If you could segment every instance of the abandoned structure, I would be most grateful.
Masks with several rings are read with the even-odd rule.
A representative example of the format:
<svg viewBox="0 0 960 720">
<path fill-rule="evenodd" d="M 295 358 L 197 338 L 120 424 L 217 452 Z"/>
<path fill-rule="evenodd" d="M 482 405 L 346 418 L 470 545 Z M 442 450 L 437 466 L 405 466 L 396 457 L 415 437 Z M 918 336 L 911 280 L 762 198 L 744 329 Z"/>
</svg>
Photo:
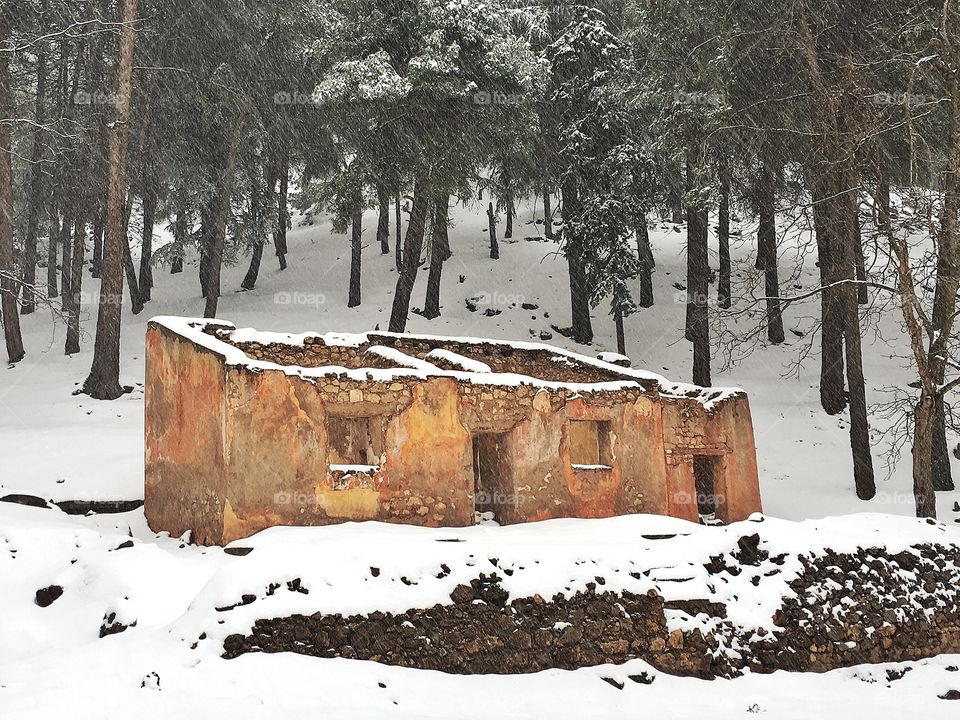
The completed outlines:
<svg viewBox="0 0 960 720">
<path fill-rule="evenodd" d="M 503 524 L 567 517 L 595 518 L 634 513 L 664 514 L 692 520 L 712 518 L 729 523 L 761 510 L 754 439 L 748 400 L 743 391 L 670 384 L 661 377 L 540 344 L 378 333 L 289 335 L 240 330 L 222 320 L 152 319 L 147 330 L 145 513 L 151 528 L 178 536 L 190 529 L 199 544 L 224 544 L 274 525 L 319 525 L 354 520 L 376 520 L 434 526 L 462 526 L 476 523 L 477 513 Z"/>
</svg>

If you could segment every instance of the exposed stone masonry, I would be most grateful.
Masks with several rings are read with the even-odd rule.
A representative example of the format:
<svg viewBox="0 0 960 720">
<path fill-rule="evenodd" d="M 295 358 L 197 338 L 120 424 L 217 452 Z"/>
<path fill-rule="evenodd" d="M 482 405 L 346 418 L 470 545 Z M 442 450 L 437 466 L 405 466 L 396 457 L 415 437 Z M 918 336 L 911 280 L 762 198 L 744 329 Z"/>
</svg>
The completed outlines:
<svg viewBox="0 0 960 720">
<path fill-rule="evenodd" d="M 453 604 L 410 610 L 402 614 L 374 613 L 367 616 L 316 615 L 257 620 L 250 636 L 230 635 L 224 643 L 224 656 L 230 658 L 249 652 L 292 651 L 315 656 L 369 659 L 389 664 L 462 673 L 517 673 L 615 663 L 640 657 L 665 672 L 707 678 L 736 675 L 748 667 L 755 672 L 784 670 L 821 672 L 854 664 L 914 660 L 939 654 L 960 652 L 960 610 L 957 603 L 960 578 L 956 547 L 923 545 L 895 555 L 878 548 L 800 558 L 803 570 L 789 585 L 795 596 L 784 599 L 771 628 L 737 629 L 727 618 L 724 604 L 695 598 L 667 603 L 654 591 L 646 595 L 604 592 L 602 577 L 572 597 L 508 599 L 495 572 L 457 587 L 451 597 Z M 755 572 L 765 560 L 781 565 L 785 556 L 770 558 L 758 546 L 758 536 L 742 537 L 739 553 L 712 558 L 705 568 L 721 582 L 721 576 Z M 709 632 L 669 630 L 664 609 L 678 610 L 698 618 Z M 757 574 L 751 583 L 762 589 L 764 578 Z"/>
<path fill-rule="evenodd" d="M 636 379 L 616 372 L 578 362 L 568 357 L 537 349 L 519 349 L 509 344 L 460 342 L 447 339 L 428 340 L 400 338 L 388 335 L 368 334 L 368 341 L 361 346 L 327 345 L 320 336 L 305 338 L 303 347 L 281 343 L 264 343 L 233 340 L 231 329 L 211 325 L 204 328 L 205 332 L 241 350 L 251 358 L 280 364 L 312 368 L 334 365 L 350 369 L 373 368 L 386 369 L 398 367 L 395 362 L 366 351 L 372 346 L 390 347 L 411 357 L 431 363 L 444 370 L 464 370 L 452 363 L 425 357 L 432 351 L 442 348 L 489 366 L 494 373 L 515 373 L 539 378 L 547 381 L 587 383 Z"/>
</svg>

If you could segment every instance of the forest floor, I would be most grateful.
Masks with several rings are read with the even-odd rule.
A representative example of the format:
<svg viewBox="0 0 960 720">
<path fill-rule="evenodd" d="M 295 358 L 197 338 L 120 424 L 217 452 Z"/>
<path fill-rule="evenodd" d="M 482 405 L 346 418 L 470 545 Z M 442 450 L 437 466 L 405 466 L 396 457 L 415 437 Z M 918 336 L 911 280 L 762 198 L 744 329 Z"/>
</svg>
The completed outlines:
<svg viewBox="0 0 960 720">
<path fill-rule="evenodd" d="M 655 708 L 665 717 L 774 718 L 844 717 L 856 712 L 876 718 L 945 717 L 952 703 L 937 699 L 960 656 L 920 662 L 901 681 L 888 682 L 884 666 L 855 668 L 818 675 L 782 673 L 711 682 L 662 675 L 650 686 L 632 685 L 619 691 L 599 678 L 650 668 L 640 660 L 624 666 L 510 676 L 458 677 L 349 660 L 256 654 L 225 662 L 213 648 L 193 654 L 178 633 L 184 616 L 215 573 L 233 560 L 220 550 L 198 548 L 149 532 L 141 512 L 70 518 L 59 511 L 0 503 L 0 714 L 4 717 L 111 717 L 135 708 L 142 717 L 193 716 L 207 708 L 233 718 L 314 712 L 336 717 L 602 717 Z M 48 309 L 22 319 L 27 359 L 0 374 L 0 496 L 19 492 L 54 501 L 142 500 L 144 331 L 151 315 L 202 315 L 195 261 L 179 276 L 157 267 L 152 302 L 135 318 L 124 305 L 121 382 L 134 390 L 113 403 L 75 395 L 91 365 L 97 284 L 85 272 L 83 353 L 63 357 L 64 329 Z M 864 324 L 864 359 L 878 493 L 872 502 L 860 502 L 854 494 L 846 414 L 828 417 L 819 406 L 816 330 L 819 304 L 793 304 L 784 314 L 787 340 L 781 347 L 732 338 L 723 344 L 744 356 L 727 368 L 719 351 L 715 358 L 714 385 L 742 387 L 749 394 L 755 427 L 764 513 L 795 521 L 854 513 L 914 514 L 908 450 L 891 474 L 885 467 L 893 423 L 880 410 L 912 380 L 897 306 L 872 314 Z M 570 324 L 566 265 L 554 244 L 541 240 L 533 206 L 522 203 L 514 240 L 501 240 L 501 260 L 488 259 L 485 218 L 479 207 L 455 208 L 451 238 L 454 256 L 444 267 L 441 317 L 432 321 L 411 313 L 408 331 L 525 340 L 552 333 L 551 343 L 587 354 L 616 350 L 612 320 L 603 304 L 594 311 L 595 342 L 590 348 L 573 344 L 550 327 Z M 350 248 L 347 236 L 333 234 L 328 217 L 304 226 L 300 217 L 289 234 L 288 270 L 281 272 L 267 250 L 256 290 L 237 292 L 248 259 L 224 267 L 219 316 L 239 326 L 278 331 L 361 331 L 387 327 L 396 275 L 392 256 L 379 255 L 371 212 L 365 222 L 361 307 L 346 309 Z M 683 228 L 664 224 L 653 231 L 656 305 L 626 319 L 627 352 L 635 365 L 678 381 L 690 381 L 693 351 L 683 337 L 685 265 Z M 817 286 L 818 273 L 806 233 L 795 232 L 782 243 L 780 263 L 784 293 L 802 293 Z M 743 239 L 734 238 L 734 294 L 762 293 L 753 268 L 753 227 L 743 226 Z M 33 602 L 36 589 L 71 582 L 81 591 L 76 600 L 40 608 Z M 938 494 L 939 518 L 960 536 L 959 492 Z M 136 617 L 138 625 L 119 635 L 97 639 L 104 612 L 111 608 L 122 618 Z M 722 326 L 741 335 L 762 318 L 760 305 Z M 426 283 L 425 267 L 414 291 L 413 307 L 421 307 Z M 135 539 L 136 551 L 111 552 L 128 537 Z M 97 549 L 96 562 L 84 556 L 89 548 Z"/>
</svg>

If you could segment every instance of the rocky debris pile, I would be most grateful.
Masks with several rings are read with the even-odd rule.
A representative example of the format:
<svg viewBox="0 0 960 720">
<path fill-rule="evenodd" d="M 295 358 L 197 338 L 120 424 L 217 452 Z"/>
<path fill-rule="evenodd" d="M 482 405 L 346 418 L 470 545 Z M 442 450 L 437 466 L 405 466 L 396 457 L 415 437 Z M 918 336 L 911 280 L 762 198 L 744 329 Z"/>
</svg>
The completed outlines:
<svg viewBox="0 0 960 720">
<path fill-rule="evenodd" d="M 321 337 L 306 337 L 302 346 L 280 343 L 245 341 L 237 341 L 232 338 L 233 329 L 214 325 L 209 325 L 203 328 L 204 332 L 242 351 L 251 359 L 274 363 L 285 366 L 294 366 L 308 368 L 335 366 L 351 369 L 366 367 L 378 367 L 389 364 L 372 357 L 364 357 L 363 349 L 352 346 L 327 345 Z"/>
<path fill-rule="evenodd" d="M 303 615 L 257 621 L 250 636 L 230 635 L 224 642 L 224 657 L 233 658 L 248 652 L 279 652 L 290 650 L 320 657 L 340 657 L 371 660 L 388 664 L 466 674 L 506 674 L 535 672 L 550 668 L 572 669 L 607 663 L 622 663 L 634 658 L 657 659 L 660 667 L 683 674 L 711 677 L 731 672 L 725 658 L 711 656 L 709 641 L 702 636 L 667 631 L 662 599 L 657 596 L 598 592 L 595 585 L 586 593 L 546 600 L 538 595 L 509 602 L 495 572 L 457 587 L 452 594 L 453 604 L 395 614 L 375 612 L 367 616 Z"/>
<path fill-rule="evenodd" d="M 248 652 L 296 652 L 315 656 L 366 659 L 395 665 L 460 673 L 527 673 L 552 668 L 571 669 L 642 658 L 658 669 L 675 674 L 706 678 L 735 676 L 747 668 L 759 673 L 782 669 L 819 672 L 860 663 L 895 662 L 960 651 L 960 608 L 957 601 L 960 578 L 957 547 L 925 544 L 894 555 L 880 548 L 860 549 L 854 553 L 827 552 L 797 557 L 801 567 L 768 627 L 740 628 L 727 618 L 730 607 L 703 597 L 667 601 L 654 589 L 645 595 L 605 591 L 603 577 L 571 596 L 510 598 L 497 574 L 482 575 L 452 591 L 450 603 L 396 614 L 377 612 L 366 615 L 316 614 L 257 620 L 249 635 L 233 634 L 224 639 L 224 657 L 233 658 Z M 759 594 L 764 592 L 764 579 L 779 573 L 788 555 L 772 555 L 762 547 L 758 535 L 742 536 L 733 552 L 711 558 L 704 568 L 718 581 L 745 573 Z M 664 611 L 686 618 L 682 628 L 672 627 Z"/>
<path fill-rule="evenodd" d="M 773 621 L 781 630 L 767 642 L 754 645 L 755 656 L 749 664 L 756 671 L 764 671 L 772 660 L 768 644 L 775 646 L 775 666 L 783 669 L 820 672 L 853 664 L 911 660 L 960 651 L 960 554 L 955 546 L 923 545 L 893 555 L 881 548 L 862 549 L 857 554 L 843 554 L 827 550 L 823 556 L 802 559 L 804 571 L 789 585 L 796 595 L 785 598 Z"/>
</svg>

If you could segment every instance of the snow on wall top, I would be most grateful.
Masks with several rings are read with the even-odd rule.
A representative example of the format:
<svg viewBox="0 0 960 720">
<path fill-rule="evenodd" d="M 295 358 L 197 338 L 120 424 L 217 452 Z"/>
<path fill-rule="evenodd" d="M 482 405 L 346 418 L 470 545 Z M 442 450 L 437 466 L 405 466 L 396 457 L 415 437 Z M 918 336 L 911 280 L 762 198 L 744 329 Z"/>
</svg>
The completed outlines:
<svg viewBox="0 0 960 720">
<path fill-rule="evenodd" d="M 324 333 L 308 332 L 299 334 L 259 331 L 252 328 L 239 329 L 228 321 L 174 316 L 159 316 L 151 319 L 150 324 L 162 327 L 222 357 L 227 365 L 246 367 L 255 370 L 277 370 L 307 379 L 338 374 L 359 381 L 389 381 L 398 377 L 428 377 L 441 376 L 478 384 L 514 386 L 524 384 L 551 389 L 566 389 L 575 392 L 601 392 L 625 389 L 655 390 L 667 397 L 693 399 L 709 411 L 725 400 L 744 393 L 740 388 L 707 388 L 685 383 L 674 383 L 659 375 L 606 361 L 623 357 L 605 352 L 595 359 L 543 343 L 495 340 L 482 338 L 403 334 L 376 331 L 368 333 Z M 444 344 L 509 349 L 515 352 L 533 354 L 549 353 L 553 362 L 610 376 L 609 380 L 584 382 L 554 381 L 521 372 L 497 372 L 485 363 L 442 347 Z M 320 367 L 305 367 L 252 358 L 233 342 L 286 345 L 295 348 L 304 348 L 308 339 L 321 341 L 324 346 L 359 349 L 397 366 L 389 368 L 375 367 L 349 368 L 333 364 Z M 400 350 L 382 345 L 384 339 L 430 342 L 440 346 L 429 351 L 423 359 L 405 353 Z M 206 331 L 214 328 L 229 331 L 229 343 Z"/>
</svg>

